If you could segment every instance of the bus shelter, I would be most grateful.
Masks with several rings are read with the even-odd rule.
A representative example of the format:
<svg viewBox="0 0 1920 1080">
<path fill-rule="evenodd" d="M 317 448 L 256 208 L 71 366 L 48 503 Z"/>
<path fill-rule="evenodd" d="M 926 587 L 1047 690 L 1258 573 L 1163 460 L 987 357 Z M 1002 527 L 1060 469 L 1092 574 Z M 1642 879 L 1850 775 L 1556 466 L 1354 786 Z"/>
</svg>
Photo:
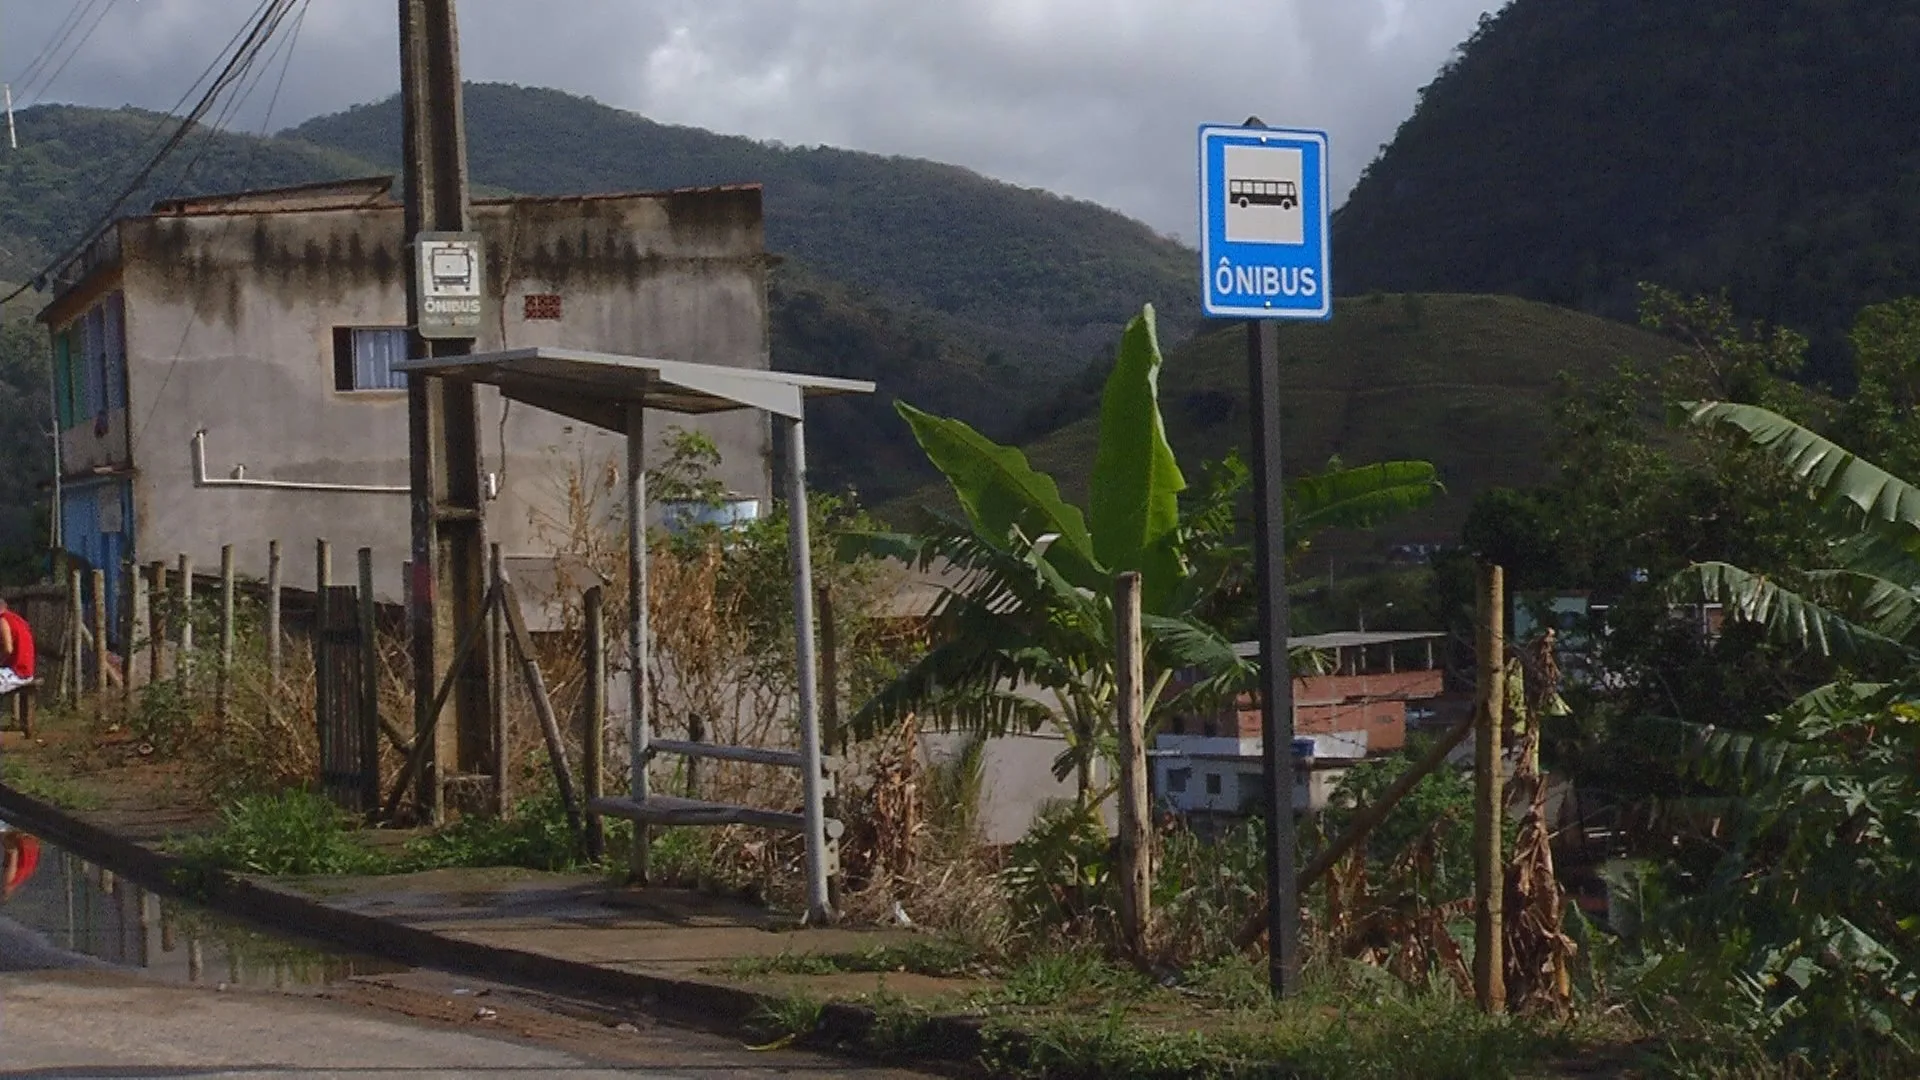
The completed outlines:
<svg viewBox="0 0 1920 1080">
<path fill-rule="evenodd" d="M 801 832 L 805 837 L 808 922 L 832 920 L 827 883 L 842 824 L 824 816 L 827 774 L 821 743 L 805 467 L 804 406 L 809 397 L 872 393 L 871 382 L 545 347 L 534 347 L 459 356 L 413 358 L 393 365 L 398 372 L 495 386 L 505 398 L 625 435 L 625 498 L 629 527 L 630 760 L 632 780 L 628 797 L 595 800 L 588 812 L 635 820 L 634 871 L 645 880 L 649 826 L 743 824 Z M 648 565 L 646 528 L 645 413 L 648 409 L 694 415 L 755 408 L 783 420 L 787 442 L 790 566 L 797 639 L 799 746 L 798 752 L 653 739 L 647 678 L 651 644 L 646 601 Z M 801 814 L 654 794 L 648 786 L 646 763 L 660 752 L 799 768 L 802 777 L 803 807 Z"/>
</svg>

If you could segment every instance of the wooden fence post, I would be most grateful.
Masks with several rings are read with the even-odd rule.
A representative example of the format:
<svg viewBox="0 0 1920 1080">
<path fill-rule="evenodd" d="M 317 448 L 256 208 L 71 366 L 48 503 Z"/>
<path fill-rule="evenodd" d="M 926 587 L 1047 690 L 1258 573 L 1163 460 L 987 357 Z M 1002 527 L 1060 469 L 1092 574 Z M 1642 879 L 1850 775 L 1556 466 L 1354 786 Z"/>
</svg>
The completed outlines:
<svg viewBox="0 0 1920 1080">
<path fill-rule="evenodd" d="M 272 686 L 270 698 L 277 701 L 283 665 L 282 624 L 282 558 L 280 540 L 274 539 L 269 541 L 266 589 L 266 643 L 269 674 Z"/>
<path fill-rule="evenodd" d="M 194 669 L 193 596 L 193 566 L 191 556 L 185 552 L 178 555 L 179 595 L 179 618 L 176 672 L 183 680 L 191 681 Z"/>
<path fill-rule="evenodd" d="M 228 717 L 230 704 L 232 669 L 234 659 L 236 611 L 234 549 L 230 543 L 221 547 L 220 578 L 220 636 L 216 683 L 215 712 L 217 720 L 224 723 Z"/>
<path fill-rule="evenodd" d="M 109 707 L 108 698 L 109 667 L 107 630 L 108 622 L 105 570 L 97 568 L 90 572 L 90 589 L 92 605 L 91 620 L 91 634 L 94 660 L 93 687 L 96 698 L 96 713 L 104 723 Z"/>
<path fill-rule="evenodd" d="M 122 698 L 123 722 L 130 723 L 135 711 L 134 678 L 135 660 L 141 641 L 141 636 L 150 619 L 149 600 L 143 569 L 136 562 L 128 561 L 125 565 L 127 589 L 125 629 L 122 650 L 122 669 L 123 673 Z"/>
<path fill-rule="evenodd" d="M 1151 843 L 1144 724 L 1144 663 L 1141 618 L 1141 577 L 1136 571 L 1116 576 L 1114 601 L 1115 639 L 1117 646 L 1116 693 L 1120 775 L 1119 849 L 1122 931 L 1128 950 L 1136 957 L 1144 957 L 1151 899 Z"/>
<path fill-rule="evenodd" d="M 583 752 L 584 798 L 588 807 L 604 796 L 604 750 L 607 704 L 606 688 L 607 656 L 603 590 L 597 585 L 587 590 L 584 596 L 586 647 L 586 682 L 582 696 L 585 724 Z M 597 862 L 605 858 L 605 835 L 603 818 L 589 810 L 587 817 L 587 845 L 590 858 Z"/>
<path fill-rule="evenodd" d="M 331 585 L 331 545 L 326 539 L 317 539 L 315 546 L 315 580 L 312 646 L 315 671 L 315 722 L 320 741 L 321 767 L 324 774 L 332 760 L 332 726 L 329 722 L 332 714 L 329 674 L 331 670 L 326 631 L 329 624 L 328 590 Z"/>
<path fill-rule="evenodd" d="M 84 614 L 81 571 L 76 567 L 68 571 L 68 614 L 62 670 L 62 695 L 77 706 L 83 693 L 85 684 L 82 645 Z"/>
<path fill-rule="evenodd" d="M 380 743 L 380 668 L 372 548 L 362 546 L 358 551 L 358 627 L 361 675 L 361 770 L 363 781 L 363 806 L 370 815 L 378 809 L 380 797 L 379 749 Z"/>
<path fill-rule="evenodd" d="M 1476 996 L 1483 1012 L 1504 1013 L 1506 1003 L 1503 952 L 1505 874 L 1501 848 L 1503 817 L 1503 756 L 1501 750 L 1504 698 L 1504 584 L 1502 567 L 1482 564 L 1479 577 L 1478 676 L 1476 746 L 1475 862 L 1476 866 L 1475 975 Z"/>
<path fill-rule="evenodd" d="M 151 588 L 148 612 L 149 683 L 158 683 L 164 678 L 164 648 L 167 635 L 166 582 L 167 567 L 163 560 L 154 560 L 149 567 Z"/>
<path fill-rule="evenodd" d="M 488 609 L 488 669 L 491 674 L 488 697 L 489 724 L 493 746 L 493 802 L 496 815 L 505 818 L 511 810 L 511 750 L 505 698 L 506 683 L 507 643 L 502 606 L 496 603 Z M 493 543 L 489 551 L 489 573 L 491 582 L 498 583 L 502 579 L 504 565 L 501 545 Z"/>
</svg>

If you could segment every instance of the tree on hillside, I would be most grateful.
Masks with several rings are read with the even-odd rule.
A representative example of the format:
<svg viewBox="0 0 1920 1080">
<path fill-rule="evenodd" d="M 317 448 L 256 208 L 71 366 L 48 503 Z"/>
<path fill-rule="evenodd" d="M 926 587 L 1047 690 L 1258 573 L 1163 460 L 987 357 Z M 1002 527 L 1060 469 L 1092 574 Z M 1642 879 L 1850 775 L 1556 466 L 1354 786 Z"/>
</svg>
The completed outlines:
<svg viewBox="0 0 1920 1080">
<path fill-rule="evenodd" d="M 1068 745 L 1054 767 L 1058 776 L 1076 775 L 1085 798 L 1095 759 L 1112 754 L 1114 681 L 1113 590 L 1116 573 L 1140 573 L 1150 681 L 1149 710 L 1161 713 L 1249 688 L 1252 673 L 1222 629 L 1231 607 L 1224 602 L 1246 560 L 1236 545 L 1234 504 L 1244 472 L 1227 468 L 1203 498 L 1183 510 L 1179 496 L 1187 485 L 1167 442 L 1157 395 L 1160 355 L 1151 305 L 1128 325 L 1102 401 L 1099 445 L 1087 510 L 1066 503 L 1052 478 L 1031 468 L 1021 451 L 986 440 L 966 424 L 899 406 L 924 450 L 950 483 L 966 517 L 944 518 L 922 535 L 867 535 L 860 548 L 905 559 L 919 568 L 950 567 L 961 579 L 944 589 L 934 612 L 936 646 L 860 709 L 852 725 L 863 734 L 911 714 L 987 736 L 1057 725 Z M 1427 502 L 1436 488 L 1432 466 L 1422 462 L 1392 462 L 1297 479 L 1288 489 L 1291 541 L 1333 525 L 1361 527 Z M 1173 674 L 1184 669 L 1200 676 L 1174 698 L 1162 697 Z"/>
</svg>

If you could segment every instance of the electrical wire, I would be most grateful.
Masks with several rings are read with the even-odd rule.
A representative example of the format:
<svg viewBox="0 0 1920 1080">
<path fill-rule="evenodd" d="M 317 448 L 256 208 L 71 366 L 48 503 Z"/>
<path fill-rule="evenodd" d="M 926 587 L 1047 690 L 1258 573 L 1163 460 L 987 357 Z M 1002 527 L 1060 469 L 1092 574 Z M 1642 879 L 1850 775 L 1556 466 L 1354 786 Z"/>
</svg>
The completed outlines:
<svg viewBox="0 0 1920 1080">
<path fill-rule="evenodd" d="M 285 56 L 274 90 L 268 101 L 259 140 L 251 147 L 240 190 L 250 189 L 259 154 L 287 77 L 311 0 L 301 0 L 301 8 L 284 43 Z M 134 443 L 139 444 L 158 409 L 198 324 L 193 320 L 188 320 L 154 395 L 153 401 L 133 435 Z M 239 217 L 230 214 L 222 225 L 216 243 L 223 242 Z M 248 93 L 260 82 L 257 77 L 243 93 Z M 215 135 L 210 132 L 208 142 L 202 145 L 202 154 Z M 262 67 L 261 76 L 272 63 L 272 58 Z M 179 182 L 184 183 L 187 177 L 184 172 Z M 187 172 L 194 166 L 190 163 Z"/>
<path fill-rule="evenodd" d="M 243 78 L 264 49 L 272 34 L 297 0 L 263 0 L 258 18 L 234 38 L 241 44 L 194 107 L 179 122 L 172 134 L 130 180 L 93 223 L 71 244 L 26 283 L 0 299 L 2 305 L 23 294 L 80 253 L 100 230 L 111 224 L 123 206 L 150 178 L 160 166 L 191 134 L 195 126 L 213 107 L 223 92 Z"/>
<path fill-rule="evenodd" d="M 49 36 L 39 52 L 26 68 L 11 81 L 12 85 L 22 87 L 24 96 L 25 88 L 46 66 L 64 45 L 87 12 L 93 8 L 99 0 L 87 0 L 71 7 L 66 17 Z"/>
<path fill-rule="evenodd" d="M 272 116 L 284 86 L 301 28 L 311 4 L 311 0 L 300 0 L 299 12 L 293 19 L 292 27 L 239 90 L 229 97 L 219 116 L 209 125 L 197 151 L 167 190 L 166 199 L 174 198 L 185 188 L 194 170 L 212 147 L 226 132 L 229 122 L 253 95 L 275 63 L 280 62 L 280 73 L 268 103 L 259 138 L 264 139 L 271 124 Z M 249 151 L 240 190 L 250 188 L 261 144 L 256 141 Z M 277 21 L 269 36 L 278 29 Z"/>
<path fill-rule="evenodd" d="M 37 89 L 22 94 L 31 98 L 26 104 L 36 104 L 51 88 L 72 61 L 82 50 L 119 0 L 106 0 L 105 4 L 80 38 L 66 54 L 64 58 L 41 83 Z"/>
</svg>

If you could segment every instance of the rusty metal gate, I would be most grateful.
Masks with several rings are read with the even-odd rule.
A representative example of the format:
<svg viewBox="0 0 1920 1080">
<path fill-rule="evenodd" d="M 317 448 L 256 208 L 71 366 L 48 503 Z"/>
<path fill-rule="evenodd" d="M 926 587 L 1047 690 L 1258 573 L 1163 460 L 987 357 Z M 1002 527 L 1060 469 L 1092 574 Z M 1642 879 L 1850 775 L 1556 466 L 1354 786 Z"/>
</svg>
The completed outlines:
<svg viewBox="0 0 1920 1080">
<path fill-rule="evenodd" d="M 364 637 L 369 627 L 361 616 L 358 589 L 351 585 L 326 586 L 320 593 L 314 633 L 316 696 L 321 782 L 324 793 L 343 809 L 358 813 L 371 813 L 379 808 L 379 762 L 377 700 L 371 692 L 379 674 L 368 669 L 372 651 Z"/>
</svg>

